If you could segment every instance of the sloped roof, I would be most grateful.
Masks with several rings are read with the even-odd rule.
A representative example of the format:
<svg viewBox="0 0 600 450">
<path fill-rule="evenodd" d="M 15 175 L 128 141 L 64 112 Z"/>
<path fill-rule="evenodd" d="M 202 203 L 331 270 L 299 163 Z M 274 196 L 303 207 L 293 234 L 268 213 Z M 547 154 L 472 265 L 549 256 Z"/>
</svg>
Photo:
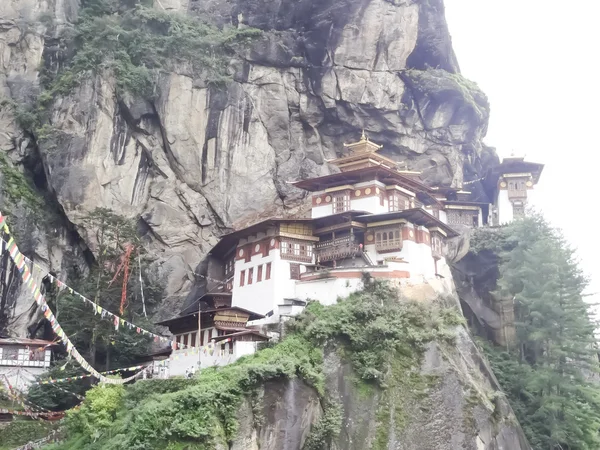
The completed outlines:
<svg viewBox="0 0 600 450">
<path fill-rule="evenodd" d="M 414 208 L 401 211 L 377 214 L 371 214 L 357 217 L 356 220 L 361 222 L 368 223 L 378 222 L 388 220 L 401 219 L 405 219 L 409 222 L 427 227 L 438 227 L 446 232 L 449 237 L 453 237 L 459 234 L 452 228 L 424 210 L 420 208 Z"/>
<path fill-rule="evenodd" d="M 52 346 L 57 345 L 57 343 L 50 341 L 38 339 L 22 338 L 0 338 L 0 345 L 16 345 L 39 346 Z"/>
</svg>

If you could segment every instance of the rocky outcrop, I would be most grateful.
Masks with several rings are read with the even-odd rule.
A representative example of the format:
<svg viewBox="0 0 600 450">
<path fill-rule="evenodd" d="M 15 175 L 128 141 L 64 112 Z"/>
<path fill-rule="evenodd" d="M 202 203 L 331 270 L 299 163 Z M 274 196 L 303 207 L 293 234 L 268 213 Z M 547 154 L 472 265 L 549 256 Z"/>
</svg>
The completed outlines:
<svg viewBox="0 0 600 450">
<path fill-rule="evenodd" d="M 341 154 L 343 141 L 354 140 L 364 127 L 372 140 L 384 144 L 384 154 L 421 172 L 428 183 L 460 186 L 466 176 L 473 177 L 481 170 L 483 150 L 481 140 L 487 129 L 488 102 L 478 88 L 460 76 L 445 22 L 441 0 L 246 1 L 155 1 L 156 8 L 206 16 L 220 25 L 257 27 L 264 31 L 262 38 L 230 65 L 234 80 L 224 89 L 210 88 L 183 67 L 161 75 L 158 94 L 153 101 L 116 95 L 115 81 L 109 71 L 84 80 L 70 93 L 53 99 L 49 124 L 55 133 L 51 146 L 18 128 L 9 109 L 3 107 L 1 119 L 6 131 L 0 137 L 0 147 L 18 166 L 27 154 L 43 161 L 44 189 L 55 196 L 67 221 L 75 226 L 86 247 L 95 252 L 94 234 L 85 228 L 81 218 L 98 206 L 137 220 L 154 260 L 153 271 L 170 299 L 183 298 L 197 281 L 196 267 L 222 234 L 253 217 L 290 214 L 301 208 L 306 194 L 290 185 L 290 181 L 331 173 L 326 160 Z M 3 95 L 21 102 L 37 92 L 40 61 L 55 70 L 68 56 L 68 49 L 59 38 L 63 25 L 76 17 L 77 1 L 13 0 L 2 7 L 0 86 Z"/>
<path fill-rule="evenodd" d="M 463 313 L 472 329 L 477 330 L 479 335 L 504 347 L 513 345 L 516 337 L 513 298 L 504 298 L 497 292 L 497 283 L 499 276 L 499 264 L 500 260 L 497 254 L 487 249 L 476 251 L 469 249 L 469 243 L 468 236 L 463 236 L 461 240 L 462 244 L 460 254 L 452 266 L 452 274 Z M 481 229 L 479 232 L 489 235 L 496 233 L 497 229 Z"/>
<path fill-rule="evenodd" d="M 325 358 L 327 386 L 327 403 L 339 404 L 342 412 L 342 425 L 330 448 L 349 450 L 377 449 L 412 450 L 434 449 L 447 450 L 463 449 L 468 450 L 530 450 L 529 445 L 487 362 L 472 341 L 467 331 L 459 327 L 455 346 L 433 343 L 427 349 L 419 374 L 428 380 L 426 389 L 417 395 L 407 391 L 362 389 L 350 365 L 332 351 Z M 252 398 L 244 402 L 239 414 L 240 425 L 237 437 L 230 448 L 235 450 L 268 449 L 298 450 L 304 447 L 311 430 L 323 415 L 324 405 L 315 390 L 297 379 L 292 381 L 269 382 Z"/>
</svg>

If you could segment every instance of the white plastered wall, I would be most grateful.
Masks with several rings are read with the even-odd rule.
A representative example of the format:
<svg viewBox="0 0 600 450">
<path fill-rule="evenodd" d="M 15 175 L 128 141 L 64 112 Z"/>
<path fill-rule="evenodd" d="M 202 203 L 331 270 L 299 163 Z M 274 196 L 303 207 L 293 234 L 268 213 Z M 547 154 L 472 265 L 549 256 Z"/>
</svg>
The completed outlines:
<svg viewBox="0 0 600 450">
<path fill-rule="evenodd" d="M 366 211 L 373 214 L 378 214 L 388 212 L 386 200 L 383 205 L 381 205 L 380 199 L 378 196 L 362 197 L 363 198 L 353 196 L 351 200 L 351 209 L 355 211 Z"/>
<path fill-rule="evenodd" d="M 234 279 L 232 293 L 232 306 L 240 307 L 261 314 L 265 314 L 274 309 L 278 303 L 277 298 L 279 294 L 277 285 L 283 281 L 278 278 L 285 275 L 285 262 L 280 259 L 280 249 L 271 249 L 268 255 L 265 257 L 261 254 L 254 255 L 248 263 L 243 260 L 235 261 Z M 269 280 L 266 280 L 266 267 L 267 263 L 271 263 L 271 275 Z M 252 284 L 248 284 L 248 270 L 253 267 L 253 280 Z M 262 264 L 262 281 L 257 282 L 258 268 Z M 244 286 L 240 286 L 240 274 L 244 270 Z M 289 264 L 287 264 L 287 277 L 289 280 Z"/>
<path fill-rule="evenodd" d="M 508 199 L 508 190 L 499 190 L 498 195 L 497 206 L 499 222 L 499 225 L 504 225 L 509 223 L 513 221 L 513 207 L 512 202 Z"/>
<path fill-rule="evenodd" d="M 318 206 L 313 206 L 311 212 L 311 216 L 314 220 L 314 218 L 319 218 L 331 215 L 333 214 L 333 205 L 330 201 L 330 203 L 323 204 Z"/>
<path fill-rule="evenodd" d="M 325 305 L 329 305 L 337 303 L 338 297 L 344 298 L 359 289 L 362 285 L 362 280 L 358 278 L 327 278 L 308 281 L 298 281 L 296 285 L 296 295 L 299 299 L 306 300 L 315 300 Z"/>
</svg>

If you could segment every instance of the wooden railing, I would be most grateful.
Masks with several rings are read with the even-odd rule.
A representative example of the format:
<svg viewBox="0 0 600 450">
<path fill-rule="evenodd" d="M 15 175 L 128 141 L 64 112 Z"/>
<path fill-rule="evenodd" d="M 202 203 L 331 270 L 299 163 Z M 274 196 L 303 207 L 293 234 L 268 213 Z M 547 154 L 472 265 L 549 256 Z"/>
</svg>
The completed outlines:
<svg viewBox="0 0 600 450">
<path fill-rule="evenodd" d="M 354 256 L 360 251 L 359 242 L 349 236 L 346 237 L 338 238 L 326 241 L 322 241 L 316 244 L 316 250 L 319 261 L 323 262 L 342 259 Z"/>
<path fill-rule="evenodd" d="M 376 250 L 379 252 L 391 251 L 400 250 L 402 249 L 402 240 L 401 238 L 399 239 L 392 239 L 379 242 L 376 242 Z"/>
</svg>

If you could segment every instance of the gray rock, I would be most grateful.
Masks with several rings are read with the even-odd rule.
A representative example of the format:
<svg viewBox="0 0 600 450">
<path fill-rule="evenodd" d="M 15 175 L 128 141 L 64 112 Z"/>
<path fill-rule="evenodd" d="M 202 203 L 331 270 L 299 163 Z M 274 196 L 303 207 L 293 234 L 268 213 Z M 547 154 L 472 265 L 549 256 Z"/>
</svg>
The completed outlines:
<svg viewBox="0 0 600 450">
<path fill-rule="evenodd" d="M 336 171 L 324 161 L 341 154 L 344 142 L 356 140 L 364 127 L 371 139 L 384 145 L 383 154 L 421 171 L 428 183 L 461 185 L 465 174 L 477 174 L 484 152 L 481 141 L 487 129 L 487 101 L 480 91 L 454 73 L 458 72 L 440 0 L 326 0 L 318 3 L 311 0 L 213 0 L 205 2 L 156 0 L 156 8 L 207 15 L 221 23 L 265 29 L 263 37 L 236 62 L 231 65 L 235 80 L 226 89 L 214 90 L 183 66 L 161 76 L 157 97 L 151 102 L 129 96 L 117 97 L 114 78 L 107 72 L 83 81 L 70 95 L 54 98 L 50 121 L 57 133 L 50 142 L 38 142 L 49 192 L 57 198 L 69 223 L 74 223 L 87 248 L 95 250 L 94 234 L 84 228 L 82 217 L 99 206 L 144 223 L 154 264 L 153 273 L 160 274 L 168 306 L 174 310 L 195 283 L 193 271 L 222 233 L 240 224 L 269 215 L 281 215 L 304 208 L 306 194 L 287 183 Z M 53 70 L 69 55 L 56 38 L 77 13 L 76 0 L 11 0 L 0 5 L 0 55 L 0 93 L 20 99 L 36 91 L 40 61 Z M 0 120 L 6 131 L 0 135 L 0 150 L 13 152 L 15 142 L 26 138 L 9 112 L 2 110 Z M 52 16 L 54 25 L 49 36 L 38 32 L 44 26 L 36 21 L 43 12 Z"/>
</svg>

